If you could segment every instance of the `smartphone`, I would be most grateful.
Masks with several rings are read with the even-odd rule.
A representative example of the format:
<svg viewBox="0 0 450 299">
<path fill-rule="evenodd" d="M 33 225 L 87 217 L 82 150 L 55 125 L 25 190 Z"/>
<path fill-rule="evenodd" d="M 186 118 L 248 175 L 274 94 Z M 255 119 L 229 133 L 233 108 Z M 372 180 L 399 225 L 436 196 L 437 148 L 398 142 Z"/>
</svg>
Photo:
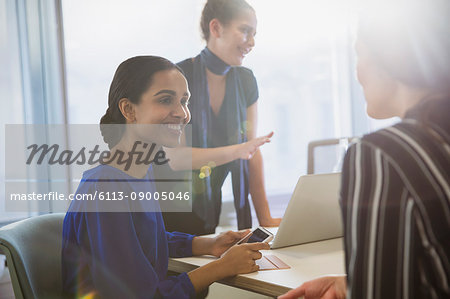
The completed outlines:
<svg viewBox="0 0 450 299">
<path fill-rule="evenodd" d="M 245 243 L 250 243 L 263 242 L 267 243 L 271 241 L 274 237 L 272 233 L 262 227 L 259 227 L 253 230 L 243 238 L 236 243 L 237 245 Z"/>
<path fill-rule="evenodd" d="M 235 245 L 239 245 L 245 243 L 266 242 L 266 243 L 270 242 L 273 238 L 274 237 L 272 233 L 262 227 L 257 227 L 259 228 L 254 229 L 249 233 L 237 242 Z M 231 247 L 225 251 L 221 256 L 221 257 L 227 253 L 230 249 Z"/>
</svg>

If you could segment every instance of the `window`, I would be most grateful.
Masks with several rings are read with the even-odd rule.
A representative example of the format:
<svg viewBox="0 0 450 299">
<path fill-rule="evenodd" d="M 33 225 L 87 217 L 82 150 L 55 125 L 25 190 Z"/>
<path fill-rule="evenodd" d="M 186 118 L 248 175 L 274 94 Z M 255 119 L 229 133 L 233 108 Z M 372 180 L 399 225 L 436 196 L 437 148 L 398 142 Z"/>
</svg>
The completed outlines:
<svg viewBox="0 0 450 299">
<path fill-rule="evenodd" d="M 0 34 L 0 63 L 6 71 L 0 72 L 0 89 L 3 95 L 0 98 L 0 103 L 2 107 L 0 110 L 2 128 L 0 131 L 0 136 L 1 140 L 5 140 L 5 134 L 4 125 L 7 123 L 24 123 L 24 108 L 22 90 L 19 49 L 18 28 L 16 19 L 10 16 L 15 16 L 15 3 L 11 1 L 1 0 L 0 3 Z M 5 191 L 5 159 L 4 161 L 5 146 L 4 142 L 0 142 L 0 194 L 1 202 L 3 203 Z M 3 204 L 0 207 L 0 222 L 15 219 L 27 215 L 6 213 Z"/>
<path fill-rule="evenodd" d="M 14 1 L 0 0 L 0 61 L 7 71 L 1 73 L 0 87 L 5 96 L 1 98 L 1 123 L 98 123 L 106 108 L 108 90 L 115 68 L 124 59 L 138 55 L 160 55 L 176 61 L 197 55 L 204 46 L 199 29 L 199 22 L 204 0 L 135 0 L 124 2 L 103 0 L 55 1 Z M 248 0 L 255 8 L 258 20 L 256 46 L 243 65 L 252 69 L 258 81 L 260 91 L 258 135 L 275 131 L 273 142 L 264 146 L 266 188 L 270 197 L 291 193 L 299 176 L 306 173 L 307 143 L 313 140 L 360 135 L 398 120 L 375 121 L 365 117 L 363 95 L 354 75 L 354 58 L 351 29 L 354 19 L 349 1 L 318 0 L 314 1 L 298 0 L 263 1 Z M 0 180 L 4 181 L 4 144 L 0 149 Z M 64 65 L 67 71 L 67 104 L 65 100 Z M 224 186 L 224 197 L 231 198 L 231 186 Z M 5 214 L 0 206 L 0 220 L 17 216 Z M 4 184 L 0 185 L 0 197 L 4 198 Z M 62 42 L 62 27 L 64 27 L 64 52 Z M 61 12 L 64 21 L 61 27 Z M 1 129 L 0 137 L 4 137 Z"/>
<path fill-rule="evenodd" d="M 2 93 L 0 100 L 2 108 L 0 112 L 2 129 L 0 131 L 0 138 L 4 140 L 5 124 L 28 124 L 65 123 L 66 119 L 65 112 L 65 97 L 62 47 L 61 46 L 59 1 L 48 1 L 28 0 L 16 1 L 0 0 L 0 63 L 7 72 L 1 71 L 0 86 Z M 26 217 L 29 213 L 15 213 L 5 212 L 3 203 L 5 199 L 5 182 L 7 178 L 5 171 L 5 146 L 2 141 L 0 148 L 0 203 L 0 222 Z M 50 182 L 48 188 L 52 188 Z"/>
<path fill-rule="evenodd" d="M 307 143 L 312 140 L 349 136 L 369 131 L 369 122 L 364 113 L 364 101 L 355 79 L 353 66 L 354 62 L 351 28 L 352 15 L 347 1 L 320 0 L 316 1 L 249 1 L 256 10 L 258 21 L 256 46 L 243 63 L 252 70 L 257 78 L 260 90 L 258 135 L 276 131 L 272 144 L 263 146 L 262 151 L 265 158 L 265 175 L 268 194 L 291 193 L 299 176 L 306 173 Z M 106 109 L 108 88 L 117 65 L 125 59 L 137 55 L 160 55 L 176 61 L 197 55 L 204 46 L 200 36 L 199 21 L 204 1 L 194 0 L 151 1 L 135 0 L 126 2 L 94 1 L 63 1 L 68 85 L 69 122 L 74 123 L 97 123 Z M 231 196 L 231 187 L 224 187 L 224 196 Z"/>
</svg>

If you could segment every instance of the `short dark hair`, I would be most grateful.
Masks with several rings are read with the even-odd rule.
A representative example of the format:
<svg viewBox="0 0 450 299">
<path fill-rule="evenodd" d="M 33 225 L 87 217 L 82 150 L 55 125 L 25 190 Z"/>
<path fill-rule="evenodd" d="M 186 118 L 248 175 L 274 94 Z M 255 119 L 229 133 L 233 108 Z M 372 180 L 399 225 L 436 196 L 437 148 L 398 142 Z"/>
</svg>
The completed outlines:
<svg viewBox="0 0 450 299">
<path fill-rule="evenodd" d="M 245 10 L 249 9 L 254 11 L 253 7 L 244 0 L 208 0 L 203 9 L 200 25 L 203 37 L 208 42 L 210 35 L 209 24 L 214 18 L 218 19 L 221 24 L 226 25 L 237 17 Z"/>
<path fill-rule="evenodd" d="M 162 57 L 154 56 L 136 56 L 126 60 L 119 65 L 111 82 L 108 99 L 108 107 L 104 115 L 100 121 L 100 127 L 103 138 L 110 148 L 116 145 L 122 137 L 123 131 L 117 133 L 117 127 L 105 126 L 101 126 L 107 124 L 125 124 L 126 120 L 119 108 L 119 101 L 123 98 L 127 98 L 132 103 L 137 104 L 140 102 L 142 94 L 150 87 L 154 74 L 160 71 L 166 70 L 177 69 L 183 74 L 180 68 L 170 61 Z M 115 132 L 108 132 L 113 129 Z"/>
<path fill-rule="evenodd" d="M 390 2 L 385 11 L 377 13 L 369 10 L 361 11 L 359 18 L 358 33 L 358 40 L 364 43 L 379 65 L 384 69 L 394 78 L 408 85 L 420 87 L 425 87 L 440 91 L 448 92 L 450 84 L 450 0 L 399 0 Z"/>
</svg>

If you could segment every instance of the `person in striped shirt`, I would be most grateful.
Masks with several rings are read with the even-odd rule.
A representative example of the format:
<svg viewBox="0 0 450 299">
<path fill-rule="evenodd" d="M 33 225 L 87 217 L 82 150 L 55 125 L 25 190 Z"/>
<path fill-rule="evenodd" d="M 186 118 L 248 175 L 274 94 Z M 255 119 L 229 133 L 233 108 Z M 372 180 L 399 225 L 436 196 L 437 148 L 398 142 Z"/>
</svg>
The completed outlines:
<svg viewBox="0 0 450 299">
<path fill-rule="evenodd" d="M 356 50 L 358 57 L 357 74 L 364 91 L 369 116 L 380 119 L 397 116 L 403 118 L 400 123 L 365 136 L 350 147 L 345 157 L 342 173 L 341 196 L 341 206 L 344 224 L 344 245 L 347 276 L 327 276 L 310 281 L 278 298 L 351 298 L 365 299 L 398 298 L 412 299 L 419 298 L 450 298 L 450 83 L 450 0 L 410 0 L 406 2 L 397 1 L 389 4 L 389 9 L 375 15 L 365 14 L 360 17 Z"/>
</svg>

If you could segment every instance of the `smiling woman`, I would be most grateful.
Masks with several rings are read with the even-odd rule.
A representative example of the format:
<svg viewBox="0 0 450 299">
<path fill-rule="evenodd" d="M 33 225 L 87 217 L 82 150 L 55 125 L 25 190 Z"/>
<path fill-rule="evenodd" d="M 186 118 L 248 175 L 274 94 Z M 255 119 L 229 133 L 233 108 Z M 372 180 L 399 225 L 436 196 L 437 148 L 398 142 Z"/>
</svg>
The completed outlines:
<svg viewBox="0 0 450 299">
<path fill-rule="evenodd" d="M 159 194 L 154 185 L 155 178 L 152 167 L 143 163 L 137 163 L 137 156 L 130 153 L 136 149 L 140 150 L 148 142 L 155 141 L 159 145 L 173 146 L 179 143 L 181 128 L 189 121 L 190 115 L 187 106 L 189 95 L 186 80 L 178 67 L 164 58 L 152 56 L 137 56 L 129 59 L 120 64 L 111 83 L 107 110 L 101 121 L 102 133 L 111 150 L 112 155 L 119 150 L 129 154 L 133 162 L 129 169 L 113 160 L 109 165 L 100 165 L 85 172 L 76 192 L 75 199 L 87 194 L 93 200 L 72 202 L 65 217 L 63 231 L 62 264 L 64 298 L 77 298 L 90 295 L 99 298 L 192 298 L 201 293 L 213 282 L 234 275 L 259 270 L 254 261 L 262 257 L 259 249 L 269 249 L 266 243 L 245 244 L 229 248 L 248 232 L 228 232 L 213 238 L 205 238 L 178 232 L 166 232 L 159 207 L 159 198 L 141 198 L 141 194 Z M 213 255 L 220 258 L 193 271 L 175 276 L 167 276 L 169 256 L 178 257 L 206 254 Z M 142 130 L 139 125 L 157 125 L 162 132 L 155 134 Z M 101 206 L 109 204 L 117 204 L 118 209 L 105 213 Z M 117 133 L 117 125 L 110 129 L 107 124 L 123 124 L 123 128 Z M 155 208 L 151 211 L 145 210 L 145 199 Z M 143 144 L 134 141 L 143 140 Z M 135 200 L 138 193 L 140 200 Z"/>
<path fill-rule="evenodd" d="M 287 201 L 300 175 L 306 173 L 307 145 L 311 140 L 356 136 L 369 131 L 369 121 L 363 112 L 365 108 L 361 90 L 356 82 L 352 60 L 352 41 L 348 25 L 352 19 L 349 15 L 349 1 L 319 0 L 287 0 L 269 1 L 247 0 L 256 12 L 257 22 L 255 45 L 245 58 L 242 65 L 252 70 L 257 81 L 258 90 L 257 135 L 276 131 L 271 143 L 260 148 L 264 160 L 265 186 L 273 217 L 280 217 L 283 212 L 283 197 Z M 108 88 L 115 67 L 126 57 L 150 53 L 166 57 L 173 61 L 180 61 L 188 57 L 195 57 L 205 46 L 200 25 L 201 16 L 206 0 L 130 0 L 126 2 L 101 0 L 79 0 L 75 1 L 63 1 L 65 51 L 67 63 L 69 123 L 95 123 L 102 116 L 104 95 Z M 220 225 L 237 225 L 233 202 L 232 176 L 228 175 L 222 187 L 222 216 L 230 215 Z M 252 212 L 253 224 L 257 224 L 256 214 Z M 195 97 L 191 96 L 190 105 L 194 106 Z M 149 12 L 157 12 L 150 19 Z M 84 110 L 86 106 L 92 107 L 88 111 Z M 221 106 L 222 114 L 226 106 Z M 243 128 L 249 123 L 243 122 Z"/>
<path fill-rule="evenodd" d="M 122 63 L 119 67 L 113 79 L 109 93 L 108 108 L 105 114 L 101 119 L 100 124 L 124 124 L 128 123 L 137 124 L 169 124 L 184 125 L 189 122 L 190 116 L 187 104 L 190 95 L 188 89 L 186 80 L 183 75 L 181 70 L 170 62 L 164 59 L 159 60 L 142 57 L 134 57 Z M 117 127 L 102 126 L 102 132 L 105 141 L 110 148 L 114 147 L 123 136 L 123 132 L 117 132 Z M 154 74 L 151 73 L 153 68 L 159 70 Z M 169 144 L 175 142 L 167 140 Z M 151 80 L 147 80 L 150 75 Z M 155 113 L 148 113 L 152 111 Z"/>
<path fill-rule="evenodd" d="M 200 234 L 214 233 L 219 222 L 222 200 L 222 186 L 229 173 L 232 177 L 234 198 L 239 229 L 248 228 L 252 226 L 249 198 L 250 193 L 260 225 L 267 226 L 277 226 L 281 220 L 271 217 L 265 191 L 263 172 L 263 162 L 259 147 L 270 140 L 272 133 L 256 139 L 258 89 L 256 80 L 251 70 L 241 66 L 245 57 L 254 47 L 257 22 L 254 9 L 244 0 L 208 0 L 204 7 L 200 25 L 207 46 L 196 58 L 189 58 L 179 63 L 187 77 L 192 94 L 190 105 L 192 113 L 192 142 L 186 145 L 191 147 L 193 175 L 193 205 L 191 213 L 164 213 L 164 220 L 169 231 L 174 230 Z"/>
</svg>

